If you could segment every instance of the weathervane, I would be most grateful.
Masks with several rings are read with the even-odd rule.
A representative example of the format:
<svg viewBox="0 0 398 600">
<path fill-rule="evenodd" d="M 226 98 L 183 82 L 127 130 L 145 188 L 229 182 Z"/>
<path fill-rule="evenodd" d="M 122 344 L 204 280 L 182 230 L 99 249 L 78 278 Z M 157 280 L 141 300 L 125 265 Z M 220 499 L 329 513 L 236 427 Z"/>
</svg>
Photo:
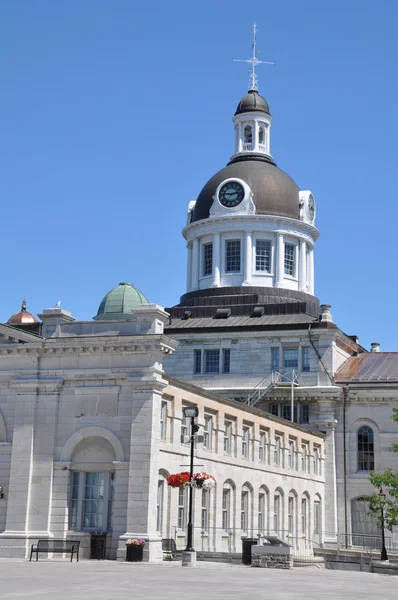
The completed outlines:
<svg viewBox="0 0 398 600">
<path fill-rule="evenodd" d="M 249 90 L 258 90 L 258 81 L 257 76 L 255 70 L 256 66 L 260 64 L 264 64 L 275 65 L 275 62 L 266 61 L 262 61 L 258 60 L 257 56 L 256 45 L 256 38 L 257 26 L 255 23 L 253 26 L 253 33 L 252 56 L 250 59 L 245 60 L 237 59 L 233 59 L 234 62 L 243 62 L 251 64 L 251 69 L 249 69 L 250 76 L 249 79 Z"/>
</svg>

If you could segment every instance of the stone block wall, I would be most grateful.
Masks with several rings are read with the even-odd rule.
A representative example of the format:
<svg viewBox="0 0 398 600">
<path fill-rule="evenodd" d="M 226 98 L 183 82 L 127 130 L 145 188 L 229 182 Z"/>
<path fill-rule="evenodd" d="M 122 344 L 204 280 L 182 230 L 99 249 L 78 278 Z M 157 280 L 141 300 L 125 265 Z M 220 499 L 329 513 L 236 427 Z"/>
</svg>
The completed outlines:
<svg viewBox="0 0 398 600">
<path fill-rule="evenodd" d="M 289 569 L 293 568 L 293 557 L 288 554 L 283 554 L 264 553 L 260 554 L 252 554 L 252 561 L 251 566 L 254 567 L 266 568 L 281 569 Z"/>
</svg>

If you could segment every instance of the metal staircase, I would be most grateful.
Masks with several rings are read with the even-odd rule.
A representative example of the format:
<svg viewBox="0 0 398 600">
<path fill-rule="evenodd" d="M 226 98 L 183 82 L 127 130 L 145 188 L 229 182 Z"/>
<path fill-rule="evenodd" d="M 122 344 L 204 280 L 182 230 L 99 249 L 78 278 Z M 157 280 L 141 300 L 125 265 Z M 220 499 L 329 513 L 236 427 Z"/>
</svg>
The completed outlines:
<svg viewBox="0 0 398 600">
<path fill-rule="evenodd" d="M 293 397 L 293 387 L 299 385 L 299 373 L 293 370 L 291 372 L 284 374 L 277 371 L 273 371 L 259 382 L 248 396 L 247 399 L 247 405 L 252 407 L 259 403 L 265 396 L 269 392 L 277 385 L 286 384 L 292 389 L 292 399 Z"/>
</svg>

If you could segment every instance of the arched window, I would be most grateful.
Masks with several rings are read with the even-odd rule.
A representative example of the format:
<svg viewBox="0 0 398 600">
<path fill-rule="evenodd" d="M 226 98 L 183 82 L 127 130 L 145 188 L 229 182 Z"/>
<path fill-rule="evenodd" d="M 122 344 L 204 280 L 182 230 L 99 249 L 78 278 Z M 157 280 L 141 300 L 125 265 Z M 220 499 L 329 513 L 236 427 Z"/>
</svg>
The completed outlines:
<svg viewBox="0 0 398 600">
<path fill-rule="evenodd" d="M 357 436 L 357 458 L 358 456 L 357 465 L 358 471 L 374 471 L 374 433 L 371 427 L 367 426 L 362 426 L 358 429 Z"/>
<path fill-rule="evenodd" d="M 268 534 L 268 528 L 269 494 L 267 486 L 261 486 L 259 490 L 258 499 L 258 532 L 262 534 Z"/>
<path fill-rule="evenodd" d="M 244 143 L 247 144 L 251 144 L 252 142 L 252 127 L 248 125 L 244 127 Z"/>
<path fill-rule="evenodd" d="M 241 529 L 243 533 L 248 533 L 251 528 L 251 503 L 252 497 L 251 495 L 252 489 L 249 483 L 245 483 L 242 488 L 241 495 Z"/>
<path fill-rule="evenodd" d="M 259 131 L 259 144 L 264 144 L 265 136 L 264 126 L 260 126 Z"/>
</svg>

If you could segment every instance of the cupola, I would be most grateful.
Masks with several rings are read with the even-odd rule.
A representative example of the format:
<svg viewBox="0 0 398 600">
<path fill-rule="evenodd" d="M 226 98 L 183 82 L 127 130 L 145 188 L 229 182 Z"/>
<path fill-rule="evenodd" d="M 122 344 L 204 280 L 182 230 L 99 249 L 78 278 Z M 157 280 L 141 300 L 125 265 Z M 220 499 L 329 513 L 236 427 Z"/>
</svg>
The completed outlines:
<svg viewBox="0 0 398 600">
<path fill-rule="evenodd" d="M 139 306 L 149 304 L 147 298 L 137 289 L 130 283 L 123 282 L 107 293 L 101 301 L 97 314 L 94 318 L 94 320 L 128 320 L 132 318 L 134 314 L 134 309 Z"/>
<path fill-rule="evenodd" d="M 27 311 L 26 306 L 26 299 L 23 299 L 21 309 L 21 311 L 14 314 L 8 319 L 7 324 L 13 325 L 38 323 L 38 319 L 33 315 Z"/>
</svg>

